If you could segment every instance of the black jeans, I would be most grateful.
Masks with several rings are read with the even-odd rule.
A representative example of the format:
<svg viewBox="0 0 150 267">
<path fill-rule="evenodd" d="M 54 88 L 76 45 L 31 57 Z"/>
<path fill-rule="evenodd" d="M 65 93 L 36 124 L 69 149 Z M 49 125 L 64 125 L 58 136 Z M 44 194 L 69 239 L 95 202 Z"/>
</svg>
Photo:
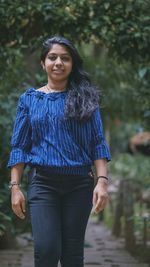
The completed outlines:
<svg viewBox="0 0 150 267">
<path fill-rule="evenodd" d="M 56 267 L 60 259 L 61 267 L 84 267 L 84 242 L 85 232 L 92 205 L 92 200 L 94 185 L 94 178 L 89 175 L 85 176 L 69 175 L 49 175 L 46 173 L 40 172 L 35 168 L 31 170 L 29 175 L 28 194 L 28 202 L 31 220 L 34 243 L 34 247 L 35 267 Z"/>
</svg>

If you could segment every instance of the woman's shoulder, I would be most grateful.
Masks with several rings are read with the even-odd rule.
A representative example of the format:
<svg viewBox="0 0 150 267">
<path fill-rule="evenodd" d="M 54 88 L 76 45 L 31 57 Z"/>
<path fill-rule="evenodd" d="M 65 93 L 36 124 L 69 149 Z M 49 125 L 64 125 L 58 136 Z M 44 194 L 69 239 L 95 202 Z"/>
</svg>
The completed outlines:
<svg viewBox="0 0 150 267">
<path fill-rule="evenodd" d="M 26 96 L 35 94 L 36 89 L 33 87 L 26 89 L 26 91 L 21 95 L 25 97 Z"/>
<path fill-rule="evenodd" d="M 24 98 L 28 95 L 30 95 L 34 94 L 35 90 L 35 88 L 28 88 L 23 92 L 21 93 L 20 98 Z"/>
<path fill-rule="evenodd" d="M 39 88 L 40 89 L 36 89 L 33 87 L 26 89 L 26 91 L 22 93 L 20 97 L 22 98 L 26 98 L 25 99 L 30 97 L 30 98 L 34 96 L 39 97 L 43 96 L 44 92 L 43 87 Z"/>
<path fill-rule="evenodd" d="M 29 103 L 31 102 L 33 97 L 36 93 L 36 89 L 34 88 L 29 88 L 27 89 L 20 95 L 19 99 L 19 103 L 21 103 L 25 105 L 31 104 Z"/>
</svg>

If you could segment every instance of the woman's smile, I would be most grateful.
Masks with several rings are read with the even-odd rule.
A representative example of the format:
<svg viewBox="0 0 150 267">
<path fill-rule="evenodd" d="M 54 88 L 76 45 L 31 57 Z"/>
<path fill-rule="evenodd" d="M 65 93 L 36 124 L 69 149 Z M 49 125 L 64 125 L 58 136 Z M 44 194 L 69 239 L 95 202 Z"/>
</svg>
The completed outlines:
<svg viewBox="0 0 150 267">
<path fill-rule="evenodd" d="M 53 72 L 60 74 L 64 72 L 64 70 L 60 69 L 53 69 Z"/>
</svg>

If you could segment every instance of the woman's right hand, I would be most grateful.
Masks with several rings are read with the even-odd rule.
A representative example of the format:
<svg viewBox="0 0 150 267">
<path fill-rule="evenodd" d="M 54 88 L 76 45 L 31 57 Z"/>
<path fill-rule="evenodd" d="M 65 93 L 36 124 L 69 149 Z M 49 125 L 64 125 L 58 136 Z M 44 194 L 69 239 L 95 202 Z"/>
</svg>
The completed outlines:
<svg viewBox="0 0 150 267">
<path fill-rule="evenodd" d="M 24 219 L 25 217 L 25 198 L 22 192 L 19 187 L 20 186 L 14 185 L 11 190 L 11 199 L 12 209 L 15 214 L 21 219 Z"/>
</svg>

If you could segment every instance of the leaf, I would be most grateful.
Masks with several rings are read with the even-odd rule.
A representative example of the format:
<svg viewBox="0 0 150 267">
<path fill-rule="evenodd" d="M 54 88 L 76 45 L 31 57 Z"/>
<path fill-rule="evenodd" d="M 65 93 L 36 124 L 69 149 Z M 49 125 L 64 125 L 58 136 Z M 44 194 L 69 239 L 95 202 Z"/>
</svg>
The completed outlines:
<svg viewBox="0 0 150 267">
<path fill-rule="evenodd" d="M 29 19 L 27 18 L 25 19 L 23 19 L 21 23 L 21 27 L 23 27 L 27 26 L 28 22 L 29 24 Z"/>
<path fill-rule="evenodd" d="M 108 3 L 104 3 L 104 7 L 106 10 L 109 9 L 110 5 L 110 3 L 106 2 Z"/>
<path fill-rule="evenodd" d="M 145 66 L 144 68 L 140 69 L 138 73 L 139 73 L 139 77 L 142 79 L 146 74 L 147 72 L 147 68 Z"/>
<path fill-rule="evenodd" d="M 0 212 L 0 218 L 3 220 L 11 221 L 11 217 L 10 217 L 2 212 Z"/>
<path fill-rule="evenodd" d="M 4 224 L 0 224 L 0 229 L 2 230 L 6 230 L 6 226 Z"/>
<path fill-rule="evenodd" d="M 0 237 L 4 235 L 4 231 L 0 230 Z"/>
</svg>

